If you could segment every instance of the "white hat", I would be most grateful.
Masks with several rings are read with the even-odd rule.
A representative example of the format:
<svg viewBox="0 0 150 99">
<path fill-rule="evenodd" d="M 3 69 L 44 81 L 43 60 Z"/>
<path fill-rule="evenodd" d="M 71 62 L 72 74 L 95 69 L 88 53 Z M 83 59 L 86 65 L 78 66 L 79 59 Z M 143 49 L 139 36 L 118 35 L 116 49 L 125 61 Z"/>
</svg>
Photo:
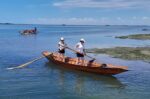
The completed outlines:
<svg viewBox="0 0 150 99">
<path fill-rule="evenodd" d="M 65 39 L 62 37 L 59 39 L 62 41 Z"/>
<path fill-rule="evenodd" d="M 79 40 L 84 42 L 86 41 L 82 38 Z"/>
</svg>

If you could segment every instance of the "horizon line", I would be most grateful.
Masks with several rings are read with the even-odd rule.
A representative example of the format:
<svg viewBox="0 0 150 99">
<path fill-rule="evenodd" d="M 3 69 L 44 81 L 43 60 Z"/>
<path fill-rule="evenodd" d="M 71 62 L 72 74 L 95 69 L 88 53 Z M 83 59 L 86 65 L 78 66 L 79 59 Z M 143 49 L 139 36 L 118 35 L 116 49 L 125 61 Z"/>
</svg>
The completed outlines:
<svg viewBox="0 0 150 99">
<path fill-rule="evenodd" d="M 71 26 L 150 26 L 150 25 L 144 24 L 146 25 L 142 24 L 44 24 L 40 23 L 42 24 L 38 23 L 19 23 L 5 22 L 0 22 L 0 24 L 7 25 L 56 25 L 67 26 L 71 25 L 69 26 L 73 25 Z"/>
</svg>

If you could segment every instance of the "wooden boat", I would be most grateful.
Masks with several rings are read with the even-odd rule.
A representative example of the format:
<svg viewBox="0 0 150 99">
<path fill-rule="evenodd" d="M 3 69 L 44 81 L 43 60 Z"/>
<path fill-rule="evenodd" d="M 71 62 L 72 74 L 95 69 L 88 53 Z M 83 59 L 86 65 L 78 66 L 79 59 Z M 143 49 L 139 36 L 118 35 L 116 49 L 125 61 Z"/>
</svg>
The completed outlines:
<svg viewBox="0 0 150 99">
<path fill-rule="evenodd" d="M 113 75 L 128 71 L 126 66 L 117 66 L 110 64 L 104 64 L 95 62 L 91 62 L 86 60 L 84 60 L 84 65 L 75 64 L 77 63 L 77 58 L 75 58 L 65 57 L 65 62 L 61 60 L 63 59 L 60 60 L 59 53 L 53 53 L 46 51 L 45 50 L 42 54 L 50 61 L 56 64 L 64 67 L 66 68 L 82 71 L 89 72 L 98 74 L 109 75 Z"/>
</svg>

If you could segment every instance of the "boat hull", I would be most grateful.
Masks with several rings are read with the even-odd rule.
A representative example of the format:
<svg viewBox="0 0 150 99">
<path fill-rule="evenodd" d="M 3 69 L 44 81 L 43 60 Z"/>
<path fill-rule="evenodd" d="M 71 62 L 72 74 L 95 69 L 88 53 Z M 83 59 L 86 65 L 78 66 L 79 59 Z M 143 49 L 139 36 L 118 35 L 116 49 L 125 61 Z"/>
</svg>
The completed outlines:
<svg viewBox="0 0 150 99">
<path fill-rule="evenodd" d="M 105 64 L 105 66 L 103 66 L 104 64 L 94 62 L 90 63 L 91 62 L 87 63 L 87 64 L 86 66 L 75 64 L 77 63 L 73 61 L 77 60 L 74 58 L 70 58 L 70 61 L 65 61 L 65 62 L 58 60 L 59 58 L 57 53 L 51 53 L 46 51 L 45 50 L 42 54 L 50 61 L 60 66 L 64 66 L 63 67 L 75 70 L 87 72 L 99 74 L 106 75 L 113 75 L 128 71 L 126 66 L 115 66 L 111 64 Z M 66 59 L 68 58 L 67 56 Z M 57 60 L 56 58 L 57 56 Z M 73 63 L 70 63 L 71 62 Z"/>
</svg>

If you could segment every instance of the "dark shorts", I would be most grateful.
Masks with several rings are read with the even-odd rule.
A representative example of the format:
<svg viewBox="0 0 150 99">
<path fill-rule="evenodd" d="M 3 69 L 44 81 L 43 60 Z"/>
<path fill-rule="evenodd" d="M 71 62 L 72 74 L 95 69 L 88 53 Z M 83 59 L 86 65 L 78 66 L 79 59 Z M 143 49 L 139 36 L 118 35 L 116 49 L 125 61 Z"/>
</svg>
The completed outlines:
<svg viewBox="0 0 150 99">
<path fill-rule="evenodd" d="M 79 53 L 76 53 L 77 57 L 84 57 L 84 55 Z"/>
<path fill-rule="evenodd" d="M 59 50 L 58 52 L 62 54 L 66 53 L 65 52 L 64 48 L 63 50 Z"/>
</svg>

